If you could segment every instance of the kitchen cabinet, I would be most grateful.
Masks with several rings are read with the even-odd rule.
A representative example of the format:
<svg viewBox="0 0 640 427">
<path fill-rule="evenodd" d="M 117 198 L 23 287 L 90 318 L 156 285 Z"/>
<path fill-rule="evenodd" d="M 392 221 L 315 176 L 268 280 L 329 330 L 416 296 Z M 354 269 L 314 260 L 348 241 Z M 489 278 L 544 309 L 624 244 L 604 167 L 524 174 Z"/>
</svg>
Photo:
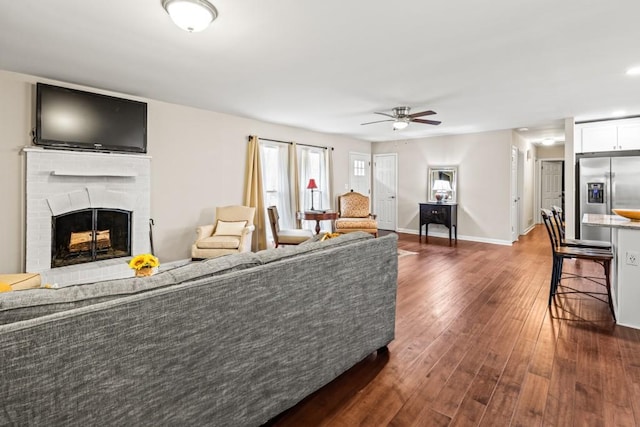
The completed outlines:
<svg viewBox="0 0 640 427">
<path fill-rule="evenodd" d="M 626 150 L 640 150 L 640 118 L 630 119 L 614 120 L 577 124 L 575 128 L 576 144 L 575 142 L 576 151 L 581 153 L 611 151 Z"/>
<path fill-rule="evenodd" d="M 619 149 L 626 150 L 640 150 L 640 123 L 632 123 L 634 124 L 629 124 L 618 126 L 617 138 Z"/>
</svg>

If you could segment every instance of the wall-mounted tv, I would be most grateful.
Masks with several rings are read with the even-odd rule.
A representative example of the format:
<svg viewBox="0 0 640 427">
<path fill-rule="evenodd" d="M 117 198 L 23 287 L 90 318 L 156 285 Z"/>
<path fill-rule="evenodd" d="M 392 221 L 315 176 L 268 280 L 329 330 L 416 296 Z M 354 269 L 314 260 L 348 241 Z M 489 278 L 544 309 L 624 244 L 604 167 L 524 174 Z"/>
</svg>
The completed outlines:
<svg viewBox="0 0 640 427">
<path fill-rule="evenodd" d="M 147 103 L 72 89 L 37 82 L 36 107 L 36 127 L 34 144 L 50 148 L 115 152 L 147 153 Z"/>
</svg>

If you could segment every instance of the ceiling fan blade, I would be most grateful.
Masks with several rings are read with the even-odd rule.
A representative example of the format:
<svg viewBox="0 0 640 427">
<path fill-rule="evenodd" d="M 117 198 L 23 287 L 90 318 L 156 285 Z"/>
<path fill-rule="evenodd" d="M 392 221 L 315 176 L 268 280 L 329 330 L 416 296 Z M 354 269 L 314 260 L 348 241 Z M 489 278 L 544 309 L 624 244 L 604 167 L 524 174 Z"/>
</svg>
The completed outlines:
<svg viewBox="0 0 640 427">
<path fill-rule="evenodd" d="M 371 122 L 363 123 L 360 125 L 367 125 L 376 123 L 387 122 L 391 122 L 396 120 L 394 119 L 388 119 L 386 120 L 375 121 Z"/>
<path fill-rule="evenodd" d="M 422 123 L 424 124 L 437 125 L 441 124 L 441 121 L 437 121 L 420 119 L 412 119 L 409 121 L 413 122 Z"/>
<path fill-rule="evenodd" d="M 397 118 L 393 115 L 387 113 L 379 112 L 374 112 L 374 114 L 375 114 L 383 115 L 394 119 Z"/>
<path fill-rule="evenodd" d="M 437 114 L 437 113 L 431 110 L 429 110 L 427 111 L 420 112 L 418 113 L 411 114 L 407 117 L 414 118 Z"/>
</svg>

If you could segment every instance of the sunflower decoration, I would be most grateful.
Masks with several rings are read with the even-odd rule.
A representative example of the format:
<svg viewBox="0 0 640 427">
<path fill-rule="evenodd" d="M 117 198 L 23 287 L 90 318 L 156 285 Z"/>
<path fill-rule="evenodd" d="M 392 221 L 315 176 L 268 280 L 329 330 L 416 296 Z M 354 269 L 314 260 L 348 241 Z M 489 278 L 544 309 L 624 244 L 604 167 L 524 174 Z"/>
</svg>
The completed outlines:
<svg viewBox="0 0 640 427">
<path fill-rule="evenodd" d="M 325 240 L 333 238 L 338 237 L 342 234 L 338 233 L 336 233 L 328 232 L 324 234 L 324 236 L 319 240 L 321 241 L 325 241 Z"/>
<path fill-rule="evenodd" d="M 137 275 L 150 275 L 154 267 L 158 267 L 160 264 L 158 258 L 152 255 L 153 254 L 141 254 L 134 257 L 129 261 L 129 267 L 135 270 Z M 148 272 L 148 274 L 139 274 L 143 272 Z"/>
</svg>

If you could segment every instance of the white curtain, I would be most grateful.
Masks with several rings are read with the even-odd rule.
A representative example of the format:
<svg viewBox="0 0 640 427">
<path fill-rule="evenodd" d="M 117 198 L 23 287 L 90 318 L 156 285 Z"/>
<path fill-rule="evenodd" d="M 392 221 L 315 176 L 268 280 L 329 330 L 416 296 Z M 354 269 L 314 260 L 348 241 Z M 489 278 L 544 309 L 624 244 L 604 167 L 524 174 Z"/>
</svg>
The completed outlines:
<svg viewBox="0 0 640 427">
<path fill-rule="evenodd" d="M 265 217 L 267 217 L 266 208 L 273 205 L 277 206 L 279 217 L 279 226 L 284 229 L 289 228 L 295 228 L 295 219 L 293 212 L 291 201 L 289 156 L 288 144 L 267 142 L 261 141 L 260 148 L 264 193 L 264 201 Z M 272 239 L 270 226 L 267 230 L 267 235 L 268 239 Z"/>
<path fill-rule="evenodd" d="M 315 210 L 327 210 L 332 208 L 329 187 L 328 160 L 326 152 L 330 150 L 324 148 L 304 146 L 299 145 L 297 150 L 298 156 L 298 162 L 299 182 L 301 193 L 299 209 L 303 211 L 311 209 L 312 205 Z M 310 179 L 314 179 L 318 187 L 313 193 L 313 204 L 311 199 L 312 193 L 307 187 Z M 322 231 L 331 231 L 331 223 L 324 220 L 321 224 Z M 308 229 L 315 229 L 315 223 L 307 221 L 302 225 Z"/>
</svg>

